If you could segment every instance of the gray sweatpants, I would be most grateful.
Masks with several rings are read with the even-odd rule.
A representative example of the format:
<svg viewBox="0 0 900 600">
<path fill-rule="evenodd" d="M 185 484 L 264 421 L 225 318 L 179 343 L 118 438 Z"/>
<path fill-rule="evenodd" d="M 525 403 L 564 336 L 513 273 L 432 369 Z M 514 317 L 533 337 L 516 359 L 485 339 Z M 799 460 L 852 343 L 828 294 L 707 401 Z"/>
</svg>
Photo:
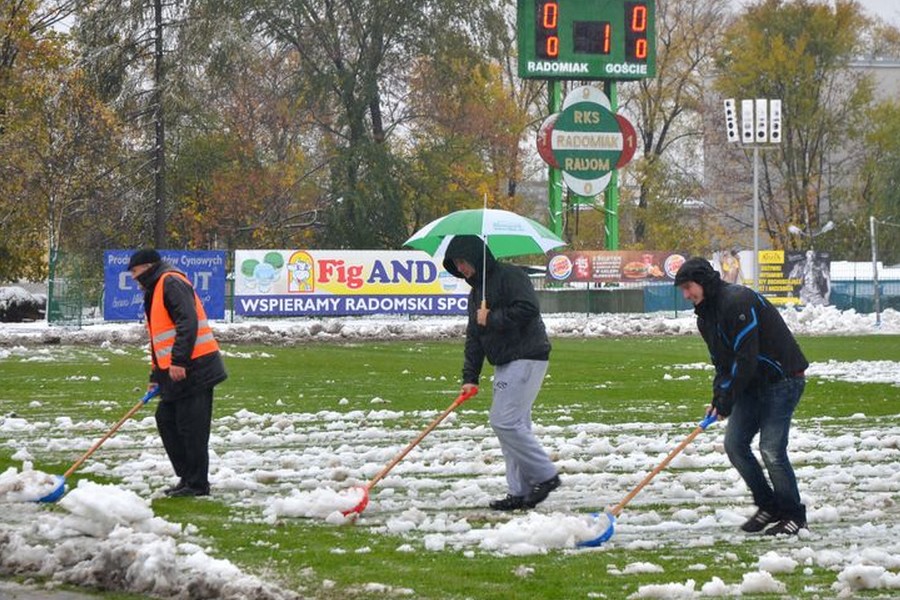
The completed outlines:
<svg viewBox="0 0 900 600">
<path fill-rule="evenodd" d="M 515 496 L 526 496 L 531 487 L 556 476 L 557 470 L 532 432 L 531 410 L 541 386 L 548 367 L 548 361 L 528 360 L 517 360 L 495 368 L 492 403 L 489 416 L 490 424 L 498 438 L 505 461 L 508 493 Z"/>
</svg>

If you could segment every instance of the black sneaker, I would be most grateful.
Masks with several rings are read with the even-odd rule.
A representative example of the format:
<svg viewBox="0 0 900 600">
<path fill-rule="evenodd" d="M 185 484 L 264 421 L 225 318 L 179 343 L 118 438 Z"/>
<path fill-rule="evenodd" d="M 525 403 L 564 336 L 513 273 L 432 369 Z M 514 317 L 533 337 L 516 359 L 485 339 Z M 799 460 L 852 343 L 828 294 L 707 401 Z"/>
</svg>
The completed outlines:
<svg viewBox="0 0 900 600">
<path fill-rule="evenodd" d="M 181 489 L 186 487 L 186 482 L 182 479 L 180 479 L 177 484 L 164 489 L 163 493 L 168 496 Z"/>
<path fill-rule="evenodd" d="M 509 511 L 518 510 L 524 508 L 524 497 L 507 494 L 505 498 L 498 500 L 491 501 L 488 506 L 492 509 L 502 511 Z"/>
<path fill-rule="evenodd" d="M 780 535 L 797 535 L 801 529 L 807 529 L 807 522 L 793 519 L 781 519 L 776 524 L 765 531 L 765 535 L 773 536 Z"/>
<path fill-rule="evenodd" d="M 558 475 L 556 475 L 550 479 L 535 485 L 524 499 L 524 505 L 528 508 L 533 508 L 538 504 L 546 499 L 550 493 L 561 485 L 561 481 Z"/>
<path fill-rule="evenodd" d="M 766 526 L 779 520 L 774 514 L 760 508 L 756 513 L 745 522 L 741 527 L 744 532 L 755 533 L 763 530 Z"/>
<path fill-rule="evenodd" d="M 209 485 L 203 488 L 196 488 L 185 485 L 185 486 L 168 494 L 169 497 L 189 497 L 208 496 L 210 493 Z"/>
</svg>

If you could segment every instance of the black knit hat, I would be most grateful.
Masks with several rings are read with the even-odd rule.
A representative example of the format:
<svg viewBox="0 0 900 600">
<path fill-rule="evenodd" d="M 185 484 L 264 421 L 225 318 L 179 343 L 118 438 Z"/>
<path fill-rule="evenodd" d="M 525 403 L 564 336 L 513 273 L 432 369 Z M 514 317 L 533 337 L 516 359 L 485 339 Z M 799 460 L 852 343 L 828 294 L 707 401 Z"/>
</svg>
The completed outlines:
<svg viewBox="0 0 900 600">
<path fill-rule="evenodd" d="M 132 254 L 128 263 L 127 270 L 130 270 L 139 265 L 156 263 L 162 260 L 161 255 L 154 249 L 140 249 Z"/>
<path fill-rule="evenodd" d="M 717 280 L 720 278 L 719 274 L 705 258 L 695 257 L 684 262 L 677 272 L 674 281 L 674 286 L 679 286 L 689 281 L 692 281 L 702 286 Z"/>
</svg>

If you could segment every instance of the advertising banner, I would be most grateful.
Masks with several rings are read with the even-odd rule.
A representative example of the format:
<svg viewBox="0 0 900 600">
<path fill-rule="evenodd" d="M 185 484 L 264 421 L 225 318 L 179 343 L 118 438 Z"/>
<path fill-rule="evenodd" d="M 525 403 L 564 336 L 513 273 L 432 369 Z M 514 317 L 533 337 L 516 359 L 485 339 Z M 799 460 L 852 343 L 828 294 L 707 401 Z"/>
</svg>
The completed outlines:
<svg viewBox="0 0 900 600">
<path fill-rule="evenodd" d="M 680 253 L 657 251 L 572 251 L 554 254 L 548 261 L 547 276 L 550 282 L 672 282 L 678 270 L 685 260 L 685 255 Z"/>
<path fill-rule="evenodd" d="M 766 250 L 760 252 L 760 268 L 759 291 L 774 304 L 813 305 L 826 305 L 830 303 L 831 284 L 830 273 L 830 253 L 811 250 L 801 251 Z"/>
<path fill-rule="evenodd" d="M 714 253 L 711 262 L 713 266 L 720 274 L 722 280 L 728 283 L 735 283 L 744 285 L 752 288 L 754 284 L 754 267 L 753 252 L 748 250 L 721 250 Z"/>
<path fill-rule="evenodd" d="M 204 305 L 209 319 L 224 319 L 225 310 L 226 251 L 203 251 L 159 250 L 163 260 L 187 275 Z M 103 312 L 105 321 L 117 321 L 144 320 L 143 292 L 126 269 L 130 258 L 135 250 L 106 250 L 104 254 L 104 293 Z"/>
<path fill-rule="evenodd" d="M 466 314 L 469 285 L 443 270 L 442 259 L 436 259 L 421 251 L 309 250 L 236 250 L 235 255 L 235 313 L 249 316 L 308 316 L 386 314 L 455 315 Z"/>
</svg>

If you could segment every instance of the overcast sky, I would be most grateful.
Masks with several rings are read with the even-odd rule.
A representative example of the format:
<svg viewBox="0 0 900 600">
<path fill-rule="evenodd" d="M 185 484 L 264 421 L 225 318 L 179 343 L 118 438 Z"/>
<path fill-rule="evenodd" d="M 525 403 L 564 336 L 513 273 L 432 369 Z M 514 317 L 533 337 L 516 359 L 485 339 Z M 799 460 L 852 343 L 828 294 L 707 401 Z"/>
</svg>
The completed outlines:
<svg viewBox="0 0 900 600">
<path fill-rule="evenodd" d="M 896 26 L 900 26 L 900 2 L 897 0 L 859 0 L 861 4 L 867 12 L 875 14 L 881 17 Z"/>
<path fill-rule="evenodd" d="M 865 12 L 873 16 L 878 16 L 896 26 L 900 27 L 900 1 L 896 0 L 856 0 L 863 8 Z"/>
<path fill-rule="evenodd" d="M 866 12 L 874 16 L 878 16 L 882 18 L 895 26 L 900 27 L 900 1 L 896 0 L 857 0 Z M 737 4 L 742 6 L 753 3 L 756 0 L 736 0 Z"/>
</svg>

